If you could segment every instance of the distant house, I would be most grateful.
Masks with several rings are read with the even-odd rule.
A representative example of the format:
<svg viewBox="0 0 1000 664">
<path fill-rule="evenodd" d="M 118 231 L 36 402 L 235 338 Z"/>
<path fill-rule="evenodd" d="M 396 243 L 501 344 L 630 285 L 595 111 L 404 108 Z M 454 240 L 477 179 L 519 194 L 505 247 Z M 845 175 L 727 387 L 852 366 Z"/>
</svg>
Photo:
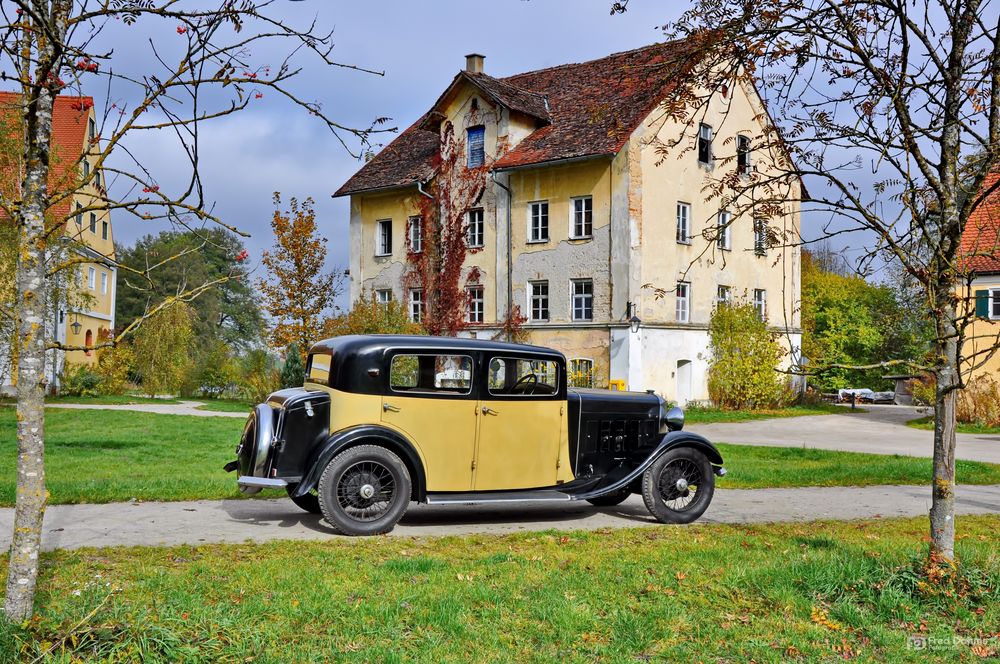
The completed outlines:
<svg viewBox="0 0 1000 664">
<path fill-rule="evenodd" d="M 484 57 L 474 53 L 429 111 L 368 162 L 333 195 L 350 197 L 350 292 L 352 301 L 370 291 L 381 301 L 402 300 L 418 321 L 432 295 L 408 284 L 407 275 L 422 238 L 421 199 L 428 183 L 441 176 L 446 136 L 457 137 L 466 152 L 455 168 L 489 167 L 482 191 L 464 212 L 470 249 L 463 266 L 469 335 L 492 338 L 512 306 L 521 308 L 530 342 L 557 348 L 567 356 L 573 373 L 598 387 L 620 380 L 630 389 L 654 389 L 679 402 L 707 399 L 708 321 L 716 303 L 745 297 L 792 348 L 800 345 L 799 315 L 800 263 L 796 246 L 773 246 L 774 232 L 798 235 L 800 195 L 793 191 L 780 217 L 765 221 L 733 218 L 703 191 L 706 175 L 736 169 L 742 178 L 762 176 L 771 168 L 768 155 L 754 153 L 752 137 L 760 135 L 765 110 L 757 91 L 739 86 L 722 94 L 695 127 L 659 117 L 683 52 L 683 42 L 649 46 L 583 63 L 563 65 L 501 78 L 484 73 Z M 681 140 L 681 148 L 665 159 L 655 140 Z M 708 247 L 701 236 L 706 229 L 718 235 Z M 669 293 L 658 299 L 646 284 Z"/>
<path fill-rule="evenodd" d="M 964 368 L 967 378 L 985 374 L 1000 378 L 1000 352 L 988 357 L 989 350 L 1000 343 L 1000 191 L 994 191 L 981 201 L 970 216 L 963 234 L 960 249 L 964 269 L 968 277 L 968 289 L 967 298 L 975 303 L 975 317 L 968 330 L 963 352 L 966 362 Z M 988 177 L 982 187 L 987 191 L 995 186 L 1000 178 L 999 172 Z"/>
<path fill-rule="evenodd" d="M 114 329 L 116 269 L 113 264 L 115 253 L 110 215 L 107 211 L 98 209 L 105 184 L 101 172 L 94 170 L 93 161 L 99 139 L 93 100 L 89 97 L 59 95 L 54 101 L 49 188 L 57 194 L 47 213 L 50 223 L 61 226 L 63 237 L 68 240 L 68 251 L 82 260 L 71 272 L 73 276 L 64 285 L 70 296 L 52 312 L 50 337 L 68 346 L 87 346 L 97 344 L 102 335 Z M 7 148 L 20 149 L 17 119 L 20 115 L 21 95 L 0 91 L 0 117 Z M 51 352 L 48 363 L 50 386 L 57 386 L 64 363 L 91 364 L 97 361 L 95 350 Z M 10 200 L 16 200 L 21 183 L 20 173 L 4 172 L 0 184 L 0 192 Z M 12 378 L 6 344 L 0 350 L 0 391 L 10 391 Z M 58 192 L 74 191 L 73 195 L 59 199 Z M 1 294 L 7 300 L 13 294 Z M 1 218 L 0 223 L 11 223 Z"/>
</svg>

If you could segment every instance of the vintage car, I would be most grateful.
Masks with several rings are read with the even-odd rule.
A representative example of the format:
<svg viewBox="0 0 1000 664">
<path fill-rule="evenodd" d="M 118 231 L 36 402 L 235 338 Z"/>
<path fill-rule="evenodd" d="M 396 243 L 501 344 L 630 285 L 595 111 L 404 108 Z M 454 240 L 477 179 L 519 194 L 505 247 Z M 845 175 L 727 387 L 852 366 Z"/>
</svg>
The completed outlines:
<svg viewBox="0 0 1000 664">
<path fill-rule="evenodd" d="M 390 532 L 413 501 L 435 504 L 512 503 L 534 501 L 587 501 L 598 506 L 615 506 L 637 492 L 653 516 L 663 523 L 688 523 L 700 517 L 712 500 L 715 476 L 725 475 L 720 453 L 706 438 L 683 431 L 683 412 L 652 393 L 567 388 L 566 358 L 557 351 L 533 346 L 471 339 L 412 336 L 371 335 L 338 337 L 315 344 L 308 354 L 304 387 L 277 391 L 251 413 L 236 451 L 238 459 L 226 465 L 226 471 L 239 470 L 237 482 L 243 494 L 252 494 L 266 488 L 284 489 L 299 508 L 322 515 L 339 532 L 353 536 Z"/>
</svg>

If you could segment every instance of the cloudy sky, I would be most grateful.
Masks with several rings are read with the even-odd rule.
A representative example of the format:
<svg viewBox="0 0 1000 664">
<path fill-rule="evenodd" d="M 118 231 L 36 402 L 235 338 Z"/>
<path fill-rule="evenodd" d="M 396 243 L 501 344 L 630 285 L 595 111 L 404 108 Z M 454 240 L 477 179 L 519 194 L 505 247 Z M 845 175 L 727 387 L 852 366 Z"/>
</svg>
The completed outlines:
<svg viewBox="0 0 1000 664">
<path fill-rule="evenodd" d="M 624 16 L 609 16 L 609 0 L 495 0 L 491 3 L 374 1 L 362 2 L 287 2 L 288 19 L 301 23 L 316 16 L 319 24 L 335 31 L 334 56 L 338 61 L 385 72 L 383 76 L 330 68 L 306 57 L 297 61 L 305 68 L 293 86 L 304 98 L 320 101 L 331 118 L 348 126 L 367 127 L 375 117 L 392 117 L 391 125 L 405 128 L 428 109 L 464 63 L 464 55 L 473 51 L 486 54 L 486 73 L 499 76 L 598 57 L 663 40 L 658 27 L 678 11 L 674 3 L 636 2 Z M 361 164 L 340 146 L 321 122 L 275 96 L 267 93 L 248 110 L 207 127 L 201 138 L 202 174 L 208 197 L 221 217 L 253 235 L 246 243 L 254 259 L 271 243 L 269 220 L 273 210 L 272 193 L 315 199 L 319 223 L 328 240 L 330 268 L 344 269 L 348 261 L 347 231 L 348 201 L 330 196 Z M 134 136 L 129 148 L 153 168 L 158 183 L 175 187 L 185 171 L 169 135 Z M 113 28 L 102 37 L 114 45 L 116 70 L 153 71 L 151 48 L 135 29 Z M 115 226 L 116 240 L 129 245 L 139 236 L 159 229 L 120 215 Z M 157 48 L 169 47 L 170 39 L 158 39 Z M 102 91 L 85 91 L 97 96 L 100 111 Z M 257 61 L 268 59 L 258 52 Z"/>
</svg>

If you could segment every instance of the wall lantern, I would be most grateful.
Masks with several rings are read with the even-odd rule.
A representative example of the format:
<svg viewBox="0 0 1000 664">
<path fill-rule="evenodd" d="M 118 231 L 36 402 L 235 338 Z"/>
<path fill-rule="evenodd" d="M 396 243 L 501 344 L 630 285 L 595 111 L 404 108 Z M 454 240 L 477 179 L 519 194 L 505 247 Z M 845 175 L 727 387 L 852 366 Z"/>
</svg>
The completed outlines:
<svg viewBox="0 0 1000 664">
<path fill-rule="evenodd" d="M 69 326 L 72 330 L 74 335 L 79 335 L 82 328 L 82 324 L 77 319 L 76 315 L 74 315 L 74 322 Z"/>
<path fill-rule="evenodd" d="M 638 332 L 641 324 L 641 320 L 637 314 L 637 303 L 627 302 L 627 308 L 626 317 L 627 315 L 631 331 L 634 334 Z"/>
</svg>

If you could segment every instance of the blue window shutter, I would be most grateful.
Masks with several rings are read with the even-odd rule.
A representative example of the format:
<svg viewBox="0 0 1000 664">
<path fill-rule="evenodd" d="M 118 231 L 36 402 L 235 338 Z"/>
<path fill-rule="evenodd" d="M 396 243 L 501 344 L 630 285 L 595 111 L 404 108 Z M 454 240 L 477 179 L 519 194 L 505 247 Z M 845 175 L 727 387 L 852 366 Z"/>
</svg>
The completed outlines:
<svg viewBox="0 0 1000 664">
<path fill-rule="evenodd" d="M 484 141 L 485 129 L 482 125 L 477 127 L 472 127 L 467 130 L 468 154 L 468 168 L 475 168 L 483 165 L 485 160 L 484 153 Z"/>
<path fill-rule="evenodd" d="M 980 318 L 988 318 L 990 314 L 990 291 L 986 290 L 975 290 L 976 312 L 976 316 Z"/>
</svg>

